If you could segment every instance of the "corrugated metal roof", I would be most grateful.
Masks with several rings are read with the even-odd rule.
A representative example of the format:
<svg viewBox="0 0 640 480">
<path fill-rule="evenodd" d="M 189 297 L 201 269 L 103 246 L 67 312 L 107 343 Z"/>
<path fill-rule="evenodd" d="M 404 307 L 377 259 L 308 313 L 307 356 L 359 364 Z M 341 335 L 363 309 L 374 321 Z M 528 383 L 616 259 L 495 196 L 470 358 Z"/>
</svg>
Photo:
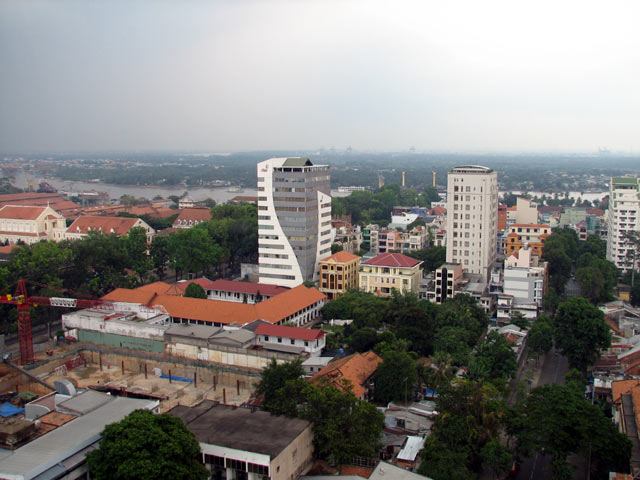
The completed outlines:
<svg viewBox="0 0 640 480">
<path fill-rule="evenodd" d="M 157 405 L 157 401 L 153 401 L 120 397 L 112 397 L 110 401 L 92 412 L 67 423 L 19 448 L 6 457 L 0 460 L 0 477 L 24 480 L 31 480 L 59 464 L 100 439 L 100 435 L 106 425 L 120 420 L 136 409 L 148 409 L 153 408 Z"/>
<path fill-rule="evenodd" d="M 414 462 L 416 459 L 418 454 L 422 449 L 424 445 L 424 437 L 418 436 L 408 436 L 407 441 L 403 449 L 397 454 L 397 459 L 410 462 Z"/>
</svg>

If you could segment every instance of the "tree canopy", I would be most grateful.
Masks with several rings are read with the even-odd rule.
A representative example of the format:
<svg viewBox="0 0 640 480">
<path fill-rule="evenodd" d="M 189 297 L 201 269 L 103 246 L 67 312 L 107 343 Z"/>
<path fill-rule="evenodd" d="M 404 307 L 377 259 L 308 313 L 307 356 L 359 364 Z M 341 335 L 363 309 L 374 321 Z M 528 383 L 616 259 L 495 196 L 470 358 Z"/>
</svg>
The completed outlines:
<svg viewBox="0 0 640 480">
<path fill-rule="evenodd" d="M 167 414 L 155 415 L 147 410 L 136 410 L 119 422 L 107 425 L 102 434 L 98 449 L 87 453 L 87 462 L 92 478 L 99 480 L 126 479 L 152 480 L 159 479 L 174 479 L 205 480 L 209 478 L 209 472 L 201 462 L 199 442 L 180 419 Z"/>
<path fill-rule="evenodd" d="M 611 335 L 609 327 L 605 324 L 603 312 L 584 298 L 578 297 L 570 299 L 560 305 L 554 317 L 554 336 L 555 344 L 567 358 L 571 367 L 584 371 L 597 360 L 600 354 L 600 350 L 608 348 L 611 342 Z"/>
</svg>

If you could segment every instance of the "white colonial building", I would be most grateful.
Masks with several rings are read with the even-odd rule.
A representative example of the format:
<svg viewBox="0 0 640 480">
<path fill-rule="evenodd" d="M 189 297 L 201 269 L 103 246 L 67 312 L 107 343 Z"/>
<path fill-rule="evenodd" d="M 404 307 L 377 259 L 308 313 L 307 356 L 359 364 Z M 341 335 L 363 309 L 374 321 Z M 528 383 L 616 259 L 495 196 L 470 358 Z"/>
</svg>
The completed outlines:
<svg viewBox="0 0 640 480">
<path fill-rule="evenodd" d="M 20 206 L 8 205 L 0 208 L 0 242 L 4 242 L 8 241 L 11 244 L 22 242 L 26 244 L 32 244 L 44 240 L 60 241 L 64 238 L 64 234 L 66 227 L 66 222 L 64 217 L 48 206 Z"/>
</svg>

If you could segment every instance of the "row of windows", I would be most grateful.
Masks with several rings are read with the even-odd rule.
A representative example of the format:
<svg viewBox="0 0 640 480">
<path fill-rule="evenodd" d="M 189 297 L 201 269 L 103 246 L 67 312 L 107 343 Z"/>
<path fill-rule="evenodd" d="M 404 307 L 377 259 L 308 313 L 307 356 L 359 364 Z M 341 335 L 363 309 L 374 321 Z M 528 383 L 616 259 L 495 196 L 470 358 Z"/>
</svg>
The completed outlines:
<svg viewBox="0 0 640 480">
<path fill-rule="evenodd" d="M 260 277 L 287 280 L 295 280 L 296 278 L 295 276 L 291 275 L 283 275 L 267 273 L 260 273 L 259 275 Z"/>
<path fill-rule="evenodd" d="M 274 177 L 273 180 L 274 182 L 289 183 L 304 183 L 306 178 L 302 177 L 289 178 L 283 177 Z"/>
<path fill-rule="evenodd" d="M 293 192 L 302 193 L 307 191 L 308 190 L 304 188 L 286 187 L 274 187 L 273 190 L 275 192 Z"/>
<path fill-rule="evenodd" d="M 273 197 L 274 202 L 275 201 L 290 202 L 306 202 L 308 198 L 302 197 Z"/>
<path fill-rule="evenodd" d="M 286 254 L 278 254 L 264 253 L 260 253 L 259 256 L 263 258 L 270 258 L 283 259 L 287 259 L 290 257 Z"/>
<path fill-rule="evenodd" d="M 287 270 L 291 270 L 292 266 L 291 265 L 271 264 L 259 263 L 260 267 L 276 269 Z"/>
</svg>

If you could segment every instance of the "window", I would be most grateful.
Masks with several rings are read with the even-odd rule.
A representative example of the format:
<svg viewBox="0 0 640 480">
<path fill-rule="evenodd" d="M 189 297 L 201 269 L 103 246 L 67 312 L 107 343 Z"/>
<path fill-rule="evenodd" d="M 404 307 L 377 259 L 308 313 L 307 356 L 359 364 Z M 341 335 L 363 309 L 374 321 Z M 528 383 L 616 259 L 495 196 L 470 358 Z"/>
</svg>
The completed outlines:
<svg viewBox="0 0 640 480">
<path fill-rule="evenodd" d="M 264 335 L 266 336 L 264 336 L 264 341 L 269 341 L 269 336 Z"/>
<path fill-rule="evenodd" d="M 282 343 L 282 338 L 280 337 L 278 337 L 277 341 L 279 342 L 277 343 Z"/>
<path fill-rule="evenodd" d="M 295 345 L 295 339 L 290 339 L 290 341 L 291 345 Z"/>
</svg>

